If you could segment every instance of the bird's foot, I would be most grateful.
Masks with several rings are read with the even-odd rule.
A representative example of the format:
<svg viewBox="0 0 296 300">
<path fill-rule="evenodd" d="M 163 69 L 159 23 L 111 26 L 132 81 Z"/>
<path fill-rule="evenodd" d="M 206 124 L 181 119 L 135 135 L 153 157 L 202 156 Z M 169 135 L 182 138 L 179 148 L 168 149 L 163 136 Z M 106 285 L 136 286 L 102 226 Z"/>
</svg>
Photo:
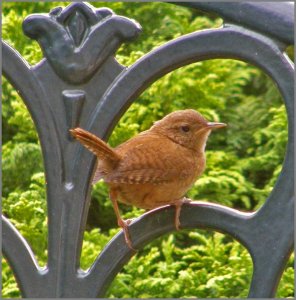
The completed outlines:
<svg viewBox="0 0 296 300">
<path fill-rule="evenodd" d="M 175 227 L 177 231 L 180 230 L 180 216 L 181 208 L 184 203 L 190 203 L 192 200 L 188 198 L 184 197 L 180 199 L 175 202 L 174 204 L 176 208 L 175 219 Z"/>
<path fill-rule="evenodd" d="M 183 203 L 181 204 L 190 203 L 193 201 L 189 198 L 184 197 L 179 200 L 179 201 Z"/>
<path fill-rule="evenodd" d="M 134 248 L 133 249 L 132 243 L 129 232 L 128 227 L 131 223 L 134 220 L 130 219 L 124 220 L 123 219 L 119 219 L 118 222 L 118 227 L 119 225 L 122 229 L 124 233 L 124 235 L 125 241 L 129 248 L 134 251 L 138 251 Z"/>
<path fill-rule="evenodd" d="M 126 219 L 125 221 L 127 225 L 130 225 L 134 219 Z"/>
</svg>

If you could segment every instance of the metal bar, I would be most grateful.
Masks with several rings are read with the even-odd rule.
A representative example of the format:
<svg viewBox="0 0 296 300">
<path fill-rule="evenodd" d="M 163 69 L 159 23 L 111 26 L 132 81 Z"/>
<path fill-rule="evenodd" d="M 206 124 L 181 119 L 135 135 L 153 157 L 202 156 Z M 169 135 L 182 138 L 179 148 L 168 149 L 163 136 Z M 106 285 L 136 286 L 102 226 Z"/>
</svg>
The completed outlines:
<svg viewBox="0 0 296 300">
<path fill-rule="evenodd" d="M 20 234 L 4 217 L 3 222 L 3 251 L 16 277 L 24 297 L 102 297 L 113 279 L 133 254 L 125 244 L 122 231 L 112 239 L 86 273 L 79 269 L 83 233 L 89 208 L 91 179 L 96 161 L 91 154 L 73 141 L 68 132 L 70 127 L 80 125 L 107 140 L 120 118 L 137 97 L 151 84 L 165 74 L 182 66 L 207 59 L 226 58 L 242 60 L 257 66 L 273 79 L 282 94 L 286 107 L 288 119 L 288 141 L 285 159 L 281 173 L 272 192 L 262 207 L 254 213 L 244 213 L 218 205 L 198 202 L 183 205 L 180 216 L 182 228 L 204 228 L 229 234 L 243 244 L 251 254 L 255 267 L 249 297 L 273 297 L 293 245 L 293 195 L 294 179 L 293 168 L 294 114 L 293 83 L 294 66 L 283 52 L 284 48 L 293 42 L 293 21 L 292 4 L 243 2 L 227 3 L 201 2 L 178 3 L 179 4 L 216 13 L 224 19 L 224 28 L 195 32 L 168 42 L 145 55 L 128 68 L 120 65 L 114 58 L 114 53 L 121 43 L 137 36 L 141 28 L 136 22 L 114 14 L 111 10 L 105 8 L 97 9 L 86 3 L 73 3 L 64 9 L 58 8 L 45 15 L 31 15 L 24 22 L 23 27 L 26 34 L 41 44 L 45 57 L 37 66 L 30 67 L 13 48 L 3 42 L 3 73 L 22 97 L 31 114 L 40 138 L 43 153 L 46 175 L 49 232 L 48 237 L 48 263 L 45 269 L 39 267 L 30 248 Z M 174 207 L 164 207 L 143 215 L 130 225 L 131 237 L 136 247 L 141 247 L 163 234 L 174 230 Z M 79 23 L 79 31 L 74 28 Z"/>
<path fill-rule="evenodd" d="M 294 44 L 294 2 L 247 2 L 243 1 L 237 2 L 203 2 L 197 1 L 195 2 L 172 2 L 172 3 L 192 8 L 203 10 L 207 12 L 214 13 L 218 15 L 224 19 L 224 22 L 230 22 L 253 30 L 272 37 L 289 45 Z"/>
</svg>

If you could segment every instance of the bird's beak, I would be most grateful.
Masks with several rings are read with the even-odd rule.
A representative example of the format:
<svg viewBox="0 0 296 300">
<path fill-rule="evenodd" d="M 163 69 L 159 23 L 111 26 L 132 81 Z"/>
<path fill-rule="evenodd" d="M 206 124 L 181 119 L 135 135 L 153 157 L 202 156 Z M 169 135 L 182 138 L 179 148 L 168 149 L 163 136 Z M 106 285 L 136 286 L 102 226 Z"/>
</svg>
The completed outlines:
<svg viewBox="0 0 296 300">
<path fill-rule="evenodd" d="M 208 122 L 206 128 L 212 129 L 216 129 L 225 127 L 228 125 L 224 123 L 214 122 Z"/>
</svg>

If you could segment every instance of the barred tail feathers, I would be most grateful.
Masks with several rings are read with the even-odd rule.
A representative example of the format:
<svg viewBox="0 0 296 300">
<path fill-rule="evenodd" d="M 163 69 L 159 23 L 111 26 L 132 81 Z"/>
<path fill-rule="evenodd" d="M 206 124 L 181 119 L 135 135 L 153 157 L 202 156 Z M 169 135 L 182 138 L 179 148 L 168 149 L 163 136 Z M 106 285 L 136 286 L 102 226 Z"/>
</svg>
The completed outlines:
<svg viewBox="0 0 296 300">
<path fill-rule="evenodd" d="M 70 129 L 70 132 L 75 139 L 76 139 L 94 154 L 100 159 L 107 159 L 113 162 L 113 163 L 117 162 L 120 158 L 118 154 L 106 143 L 102 140 L 93 134 L 81 128 L 76 128 L 74 129 Z"/>
</svg>

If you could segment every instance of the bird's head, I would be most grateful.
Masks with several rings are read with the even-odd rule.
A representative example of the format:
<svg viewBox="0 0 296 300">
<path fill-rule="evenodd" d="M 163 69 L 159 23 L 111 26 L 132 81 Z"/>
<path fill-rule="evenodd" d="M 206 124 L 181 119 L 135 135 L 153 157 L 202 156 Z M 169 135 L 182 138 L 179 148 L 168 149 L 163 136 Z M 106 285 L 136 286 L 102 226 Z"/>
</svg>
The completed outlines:
<svg viewBox="0 0 296 300">
<path fill-rule="evenodd" d="M 192 109 L 186 109 L 173 112 L 169 114 L 162 119 L 154 123 L 150 130 L 157 132 L 167 137 L 173 141 L 183 146 L 191 149 L 198 152 L 203 152 L 205 148 L 206 142 L 209 135 L 213 129 L 222 128 L 227 125 L 223 123 L 213 122 L 208 122 L 201 114 L 196 111 Z"/>
</svg>

